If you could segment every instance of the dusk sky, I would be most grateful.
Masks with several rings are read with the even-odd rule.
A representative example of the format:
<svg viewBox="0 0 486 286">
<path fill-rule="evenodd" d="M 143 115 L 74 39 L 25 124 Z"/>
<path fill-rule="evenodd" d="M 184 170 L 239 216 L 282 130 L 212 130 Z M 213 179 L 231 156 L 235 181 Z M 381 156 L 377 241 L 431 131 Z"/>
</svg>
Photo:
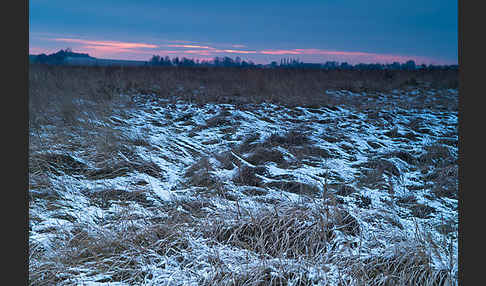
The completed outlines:
<svg viewBox="0 0 486 286">
<path fill-rule="evenodd" d="M 76 52 L 88 53 L 97 58 L 143 60 L 148 60 L 154 55 L 200 59 L 210 59 L 216 56 L 239 57 L 243 60 L 251 60 L 256 63 L 267 63 L 285 58 L 292 58 L 307 62 L 323 63 L 329 61 L 356 63 L 378 63 L 404 62 L 412 58 L 418 64 L 458 64 L 458 0 L 408 0 L 404 1 L 376 0 L 346 0 L 256 1 L 252 0 L 240 1 L 188 1 L 184 0 L 170 1 L 86 0 L 82 1 L 30 0 L 29 5 L 29 54 L 52 53 L 69 47 Z"/>
</svg>

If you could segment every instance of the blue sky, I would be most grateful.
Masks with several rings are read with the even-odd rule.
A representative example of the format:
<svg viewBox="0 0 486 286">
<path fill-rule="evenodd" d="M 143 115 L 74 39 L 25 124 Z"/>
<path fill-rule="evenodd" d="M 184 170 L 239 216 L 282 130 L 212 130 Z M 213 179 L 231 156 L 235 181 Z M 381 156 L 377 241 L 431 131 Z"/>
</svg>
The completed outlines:
<svg viewBox="0 0 486 286">
<path fill-rule="evenodd" d="M 153 54 L 202 59 L 208 59 L 218 56 L 238 57 L 260 63 L 265 63 L 283 58 L 297 58 L 306 62 L 345 61 L 349 63 L 406 61 L 413 58 L 417 63 L 458 64 L 458 45 L 457 0 L 397 1 L 371 0 L 272 1 L 210 1 L 156 1 L 152 0 L 138 1 L 119 0 L 96 1 L 92 0 L 78 1 L 29 0 L 29 49 L 31 54 L 50 53 L 69 46 L 75 51 L 86 52 L 93 56 L 103 58 L 148 60 Z"/>
</svg>

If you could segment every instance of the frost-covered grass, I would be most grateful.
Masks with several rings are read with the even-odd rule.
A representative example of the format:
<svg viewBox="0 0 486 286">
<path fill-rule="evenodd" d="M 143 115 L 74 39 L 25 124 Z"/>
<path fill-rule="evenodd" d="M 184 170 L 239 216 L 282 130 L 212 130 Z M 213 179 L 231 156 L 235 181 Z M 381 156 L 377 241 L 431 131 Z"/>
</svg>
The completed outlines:
<svg viewBox="0 0 486 286">
<path fill-rule="evenodd" d="M 352 92 L 345 90 L 328 90 L 323 93 L 333 105 L 301 106 L 267 103 L 255 104 L 197 103 L 175 97 L 171 99 L 148 92 L 136 93 L 114 92 L 107 98 L 91 98 L 89 94 L 63 93 L 49 95 L 49 101 L 31 99 L 29 170 L 29 278 L 31 285 L 457 285 L 458 187 L 457 140 L 457 90 L 410 87 L 386 92 Z M 31 97 L 43 97 L 41 90 L 48 88 L 37 82 L 31 88 Z M 51 90 L 61 91 L 54 83 Z"/>
</svg>

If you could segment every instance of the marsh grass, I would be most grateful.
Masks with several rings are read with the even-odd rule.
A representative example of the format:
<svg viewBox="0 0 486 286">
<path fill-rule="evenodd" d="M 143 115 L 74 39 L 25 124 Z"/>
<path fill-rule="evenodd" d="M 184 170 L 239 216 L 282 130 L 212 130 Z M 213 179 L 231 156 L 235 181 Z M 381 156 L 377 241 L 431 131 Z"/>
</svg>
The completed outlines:
<svg viewBox="0 0 486 286">
<path fill-rule="evenodd" d="M 247 267 L 244 272 L 236 272 L 226 269 L 220 267 L 216 268 L 210 273 L 208 278 L 202 279 L 201 278 L 200 285 L 220 285 L 243 286 L 262 286 L 266 285 L 275 286 L 279 286 L 296 285 L 300 286 L 315 285 L 313 281 L 309 278 L 307 273 L 304 272 L 300 269 L 290 270 L 287 265 L 283 264 L 269 266 L 264 264 L 255 266 Z"/>
<path fill-rule="evenodd" d="M 178 254 L 189 247 L 187 241 L 176 225 L 168 221 L 164 223 L 152 224 L 145 222 L 132 222 L 126 218 L 111 226 L 77 225 L 70 230 L 58 233 L 58 237 L 51 244 L 50 253 L 46 256 L 40 245 L 31 247 L 29 270 L 29 285 L 51 285 L 63 282 L 63 284 L 75 284 L 80 272 L 85 276 L 93 275 L 95 270 L 107 277 L 105 282 L 141 283 L 148 274 L 142 270 L 145 263 L 153 263 L 153 259 L 161 255 L 173 256 Z M 78 270 L 73 272 L 73 268 Z"/>
<path fill-rule="evenodd" d="M 211 164 L 208 156 L 204 156 L 188 168 L 185 172 L 184 176 L 188 179 L 188 183 L 193 186 L 203 187 L 210 188 L 214 188 L 219 184 L 217 177 L 211 174 L 214 169 Z"/>
<path fill-rule="evenodd" d="M 363 166 L 353 166 L 362 171 L 355 187 L 329 172 L 321 177 L 334 180 L 322 188 L 298 182 L 297 177 L 291 174 L 272 179 L 274 184 L 266 185 L 262 177 L 267 175 L 266 162 L 273 162 L 284 168 L 289 153 L 301 164 L 312 159 L 318 167 L 335 154 L 314 145 L 305 129 L 292 129 L 263 138 L 257 133 L 250 134 L 229 150 L 204 156 L 181 172 L 187 184 L 214 192 L 206 197 L 196 194 L 169 206 L 149 200 L 148 182 L 140 179 L 131 183 L 131 188 L 83 189 L 75 194 L 104 210 L 120 208 L 125 210 L 106 219 L 80 221 L 63 209 L 68 203 L 61 180 L 55 181 L 64 175 L 93 182 L 127 176 L 134 172 L 158 178 L 166 176 L 156 163 L 138 155 L 135 149 L 151 147 L 152 142 L 141 135 L 126 136 L 118 128 L 130 124 L 130 111 L 144 100 L 150 100 L 153 107 L 171 108 L 180 100 L 197 104 L 214 103 L 232 103 L 242 110 L 255 108 L 254 104 L 264 102 L 278 103 L 284 106 L 311 106 L 318 115 L 322 107 L 337 110 L 333 105 L 344 104 L 363 110 L 384 107 L 364 104 L 355 99 L 323 95 L 326 89 L 340 89 L 361 92 L 386 91 L 405 84 L 420 88 L 423 81 L 436 81 L 436 86 L 451 85 L 456 73 L 416 73 L 398 72 L 384 81 L 382 72 L 316 71 L 228 69 L 60 67 L 31 66 L 29 73 L 29 203 L 37 205 L 31 221 L 42 222 L 45 215 L 69 221 L 69 227 L 49 226 L 39 231 L 49 239 L 29 241 L 29 285 L 78 285 L 84 281 L 123 282 L 132 285 L 157 284 L 155 269 L 169 273 L 168 277 L 186 275 L 201 285 L 315 285 L 317 280 L 326 285 L 451 285 L 457 285 L 456 262 L 452 248 L 452 238 L 457 231 L 454 227 L 438 226 L 444 236 L 451 237 L 451 242 L 434 240 L 427 229 L 417 229 L 414 238 L 378 230 L 371 235 L 337 195 L 355 199 L 365 208 L 371 206 L 371 199 L 359 194 L 362 186 L 386 189 L 390 178 L 401 177 L 400 170 L 389 158 L 397 158 L 424 170 L 421 179 L 433 185 L 432 192 L 439 196 L 453 196 L 457 191 L 457 169 L 455 157 L 448 147 L 438 144 L 427 146 L 421 155 L 401 151 L 370 158 Z M 425 205 L 418 204 L 415 196 L 400 196 L 396 203 L 411 210 L 412 215 L 425 218 L 436 213 Z M 232 125 L 237 119 L 224 110 L 213 114 L 200 129 Z M 271 196 L 269 186 L 309 197 L 295 205 Z M 435 98 L 417 97 L 408 108 L 437 104 L 448 105 L 452 99 L 438 93 Z M 240 196 L 233 195 L 238 187 L 249 197 L 262 197 L 265 207 L 255 209 L 246 207 Z M 227 171 L 236 170 L 231 184 L 225 185 L 212 175 L 219 166 Z M 380 121 L 392 137 L 400 135 L 379 112 L 369 112 L 370 120 Z M 168 112 L 164 118 L 179 125 L 195 125 L 190 112 L 175 118 Z M 253 263 L 243 264 L 244 257 L 217 257 L 230 248 L 246 253 L 254 258 Z M 342 132 L 329 133 L 321 137 L 328 142 L 335 143 L 347 140 Z M 211 270 L 205 278 L 194 273 L 193 265 L 211 265 Z M 387 224 L 402 226 L 394 214 L 379 212 Z M 323 269 L 322 277 L 312 280 L 308 269 L 317 265 Z M 354 255 L 362 247 L 374 247 L 374 254 L 367 256 Z M 331 283 L 329 265 L 337 265 L 338 277 Z M 432 268 L 432 258 L 446 262 L 441 269 Z M 410 128 L 422 130 L 421 121 L 410 122 Z M 152 122 L 157 128 L 169 125 L 161 120 Z M 145 213 L 129 208 L 136 202 Z M 318 124 L 337 124 L 326 118 Z M 229 134 L 236 131 L 233 127 L 221 130 Z M 229 209 L 216 209 L 214 202 Z M 303 114 L 296 108 L 292 114 L 298 116 Z M 336 192 L 327 192 L 332 183 Z M 354 152 L 352 146 L 346 145 L 350 153 Z"/>
<path fill-rule="evenodd" d="M 51 99 L 60 93 L 68 91 L 93 100 L 112 100 L 119 93 L 133 94 L 137 93 L 154 94 L 161 98 L 173 99 L 177 98 L 200 104 L 211 102 L 239 104 L 249 104 L 265 102 L 282 104 L 290 106 L 303 106 L 314 107 L 334 105 L 339 103 L 336 99 L 322 94 L 327 90 L 349 90 L 355 92 L 389 91 L 407 86 L 418 86 L 409 82 L 413 79 L 421 83 L 433 83 L 433 88 L 447 88 L 457 80 L 458 71 L 336 71 L 294 69 L 249 69 L 227 68 L 141 67 L 99 67 L 31 65 L 29 71 L 29 89 L 32 94 L 48 94 Z M 451 103 L 450 99 L 433 99 L 438 102 L 442 100 L 444 107 Z M 387 72 L 394 74 L 391 79 L 385 80 Z"/>
<path fill-rule="evenodd" d="M 225 219 L 217 219 L 211 224 L 212 228 L 205 232 L 206 236 L 213 237 L 216 241 L 227 243 L 265 255 L 273 257 L 279 257 L 296 258 L 302 256 L 316 257 L 326 251 L 327 243 L 333 238 L 333 227 L 321 214 L 296 206 L 292 207 L 284 206 L 278 206 L 271 210 L 260 210 L 254 213 L 249 213 L 245 217 L 241 217 L 232 223 Z"/>
</svg>

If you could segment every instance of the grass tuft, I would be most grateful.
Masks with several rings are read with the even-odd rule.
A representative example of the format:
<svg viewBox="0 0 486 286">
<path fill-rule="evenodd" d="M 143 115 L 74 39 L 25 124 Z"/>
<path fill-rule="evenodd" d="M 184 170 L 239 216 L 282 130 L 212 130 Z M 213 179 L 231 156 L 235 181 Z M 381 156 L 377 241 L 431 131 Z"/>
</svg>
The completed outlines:
<svg viewBox="0 0 486 286">
<path fill-rule="evenodd" d="M 212 224 L 211 229 L 206 232 L 206 236 L 213 237 L 219 242 L 229 244 L 261 254 L 268 255 L 272 257 L 293 258 L 304 257 L 315 257 L 325 253 L 329 242 L 333 237 L 333 225 L 327 221 L 325 216 L 317 212 L 296 207 L 279 206 L 273 210 L 262 210 L 231 223 L 227 220 L 215 220 Z"/>
</svg>

